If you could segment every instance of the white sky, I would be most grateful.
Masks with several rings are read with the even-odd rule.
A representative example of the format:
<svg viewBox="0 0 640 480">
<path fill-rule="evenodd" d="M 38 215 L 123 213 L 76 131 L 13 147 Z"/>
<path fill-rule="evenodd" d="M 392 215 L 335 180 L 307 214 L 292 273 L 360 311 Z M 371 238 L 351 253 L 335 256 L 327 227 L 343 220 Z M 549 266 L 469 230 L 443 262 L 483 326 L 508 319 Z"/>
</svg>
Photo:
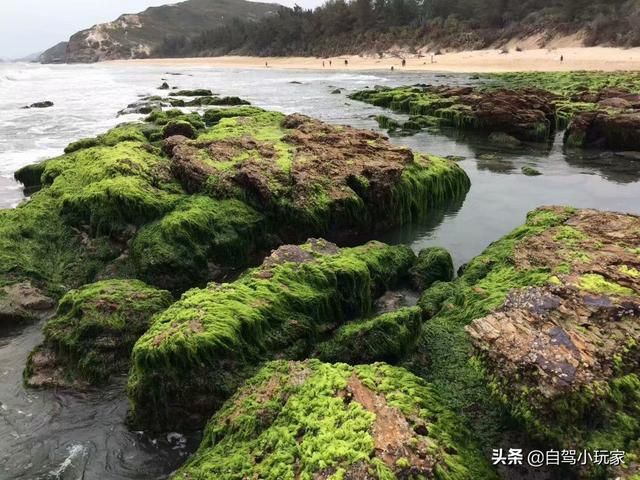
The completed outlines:
<svg viewBox="0 0 640 480">
<path fill-rule="evenodd" d="M 137 13 L 148 7 L 179 2 L 174 0 L 0 0 L 0 58 L 18 58 L 47 49 L 59 42 L 68 39 L 70 35 L 95 24 L 113 20 L 123 13 Z M 290 7 L 296 3 L 305 8 L 311 8 L 321 4 L 324 0 L 262 0 L 266 2 L 273 1 Z"/>
</svg>

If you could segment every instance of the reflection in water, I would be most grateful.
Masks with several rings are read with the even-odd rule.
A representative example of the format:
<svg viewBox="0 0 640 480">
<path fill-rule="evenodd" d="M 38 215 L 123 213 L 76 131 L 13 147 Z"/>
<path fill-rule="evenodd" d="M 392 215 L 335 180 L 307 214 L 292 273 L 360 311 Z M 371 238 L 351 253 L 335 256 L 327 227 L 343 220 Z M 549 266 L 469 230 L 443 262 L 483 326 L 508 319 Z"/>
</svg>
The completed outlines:
<svg viewBox="0 0 640 480">
<path fill-rule="evenodd" d="M 611 152 L 603 152 L 595 150 L 583 150 L 567 149 L 565 153 L 565 161 L 574 168 L 583 170 L 587 174 L 597 174 L 612 182 L 623 184 L 628 184 L 640 181 L 640 160 L 633 159 L 624 157 Z"/>
</svg>

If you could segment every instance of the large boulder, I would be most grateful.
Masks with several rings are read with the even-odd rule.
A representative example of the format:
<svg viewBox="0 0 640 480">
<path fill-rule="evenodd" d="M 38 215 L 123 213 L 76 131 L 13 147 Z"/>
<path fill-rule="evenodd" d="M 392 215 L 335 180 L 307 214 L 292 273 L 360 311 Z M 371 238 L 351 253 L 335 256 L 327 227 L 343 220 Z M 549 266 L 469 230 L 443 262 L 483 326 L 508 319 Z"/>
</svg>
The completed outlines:
<svg viewBox="0 0 640 480">
<path fill-rule="evenodd" d="M 431 286 L 434 282 L 441 281 L 447 282 L 452 280 L 454 276 L 454 270 L 452 257 L 448 251 L 441 247 L 428 247 L 420 251 L 418 257 L 416 264 L 411 269 L 412 283 L 415 289 L 420 291 Z"/>
<path fill-rule="evenodd" d="M 405 370 L 380 363 L 353 367 L 342 364 L 330 365 L 311 360 L 303 362 L 278 361 L 269 363 L 239 390 L 209 422 L 199 449 L 171 478 L 178 480 L 213 478 L 224 480 L 244 478 L 282 479 L 287 478 L 342 479 L 409 478 L 467 480 L 497 478 L 462 421 L 444 406 L 435 388 Z"/>
<path fill-rule="evenodd" d="M 67 293 L 61 300 L 55 316 L 47 322 L 44 328 L 45 342 L 35 349 L 30 356 L 25 373 L 25 384 L 34 387 L 80 386 L 104 383 L 114 374 L 124 374 L 128 369 L 131 350 L 136 340 L 147 330 L 152 316 L 168 307 L 174 301 L 168 291 L 158 290 L 137 280 L 109 280 L 95 283 Z"/>
<path fill-rule="evenodd" d="M 375 298 L 404 278 L 415 260 L 413 252 L 407 246 L 389 246 L 376 242 L 345 250 L 323 240 L 310 240 L 306 244 L 282 246 L 273 252 L 260 267 L 249 271 L 234 282 L 225 284 L 210 283 L 206 288 L 190 290 L 169 309 L 155 317 L 151 327 L 135 346 L 129 380 L 129 396 L 132 409 L 130 417 L 136 424 L 152 430 L 200 428 L 207 419 L 265 359 L 280 358 L 299 359 L 309 355 L 322 334 L 333 330 L 345 322 L 366 316 L 371 312 Z"/>
<path fill-rule="evenodd" d="M 477 318 L 466 328 L 485 361 L 496 392 L 509 406 L 514 415 L 524 422 L 536 436 L 564 445 L 625 450 L 640 430 L 640 348 L 640 268 L 638 231 L 640 220 L 637 216 L 588 210 L 569 210 L 549 209 L 540 211 L 529 219 L 529 234 L 511 245 L 512 264 L 484 265 L 483 280 L 474 284 L 489 295 L 496 289 L 501 292 L 501 305 L 487 315 Z M 509 284 L 504 281 L 515 273 L 528 280 Z M 556 220 L 542 228 L 536 222 L 556 216 Z M 473 274 L 468 269 L 464 276 Z"/>
</svg>

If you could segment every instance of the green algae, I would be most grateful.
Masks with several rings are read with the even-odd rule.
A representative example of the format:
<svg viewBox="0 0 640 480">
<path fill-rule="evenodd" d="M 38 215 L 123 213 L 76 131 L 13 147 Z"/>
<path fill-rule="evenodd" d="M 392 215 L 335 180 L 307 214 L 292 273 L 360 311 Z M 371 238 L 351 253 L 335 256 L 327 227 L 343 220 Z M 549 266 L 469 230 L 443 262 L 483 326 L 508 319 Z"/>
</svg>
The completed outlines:
<svg viewBox="0 0 640 480">
<path fill-rule="evenodd" d="M 469 337 L 463 328 L 475 319 L 485 316 L 502 305 L 509 291 L 515 288 L 547 284 L 550 276 L 549 269 L 539 268 L 522 271 L 515 268 L 512 257 L 514 250 L 519 243 L 554 226 L 562 224 L 571 214 L 572 209 L 558 210 L 541 209 L 528 214 L 527 223 L 491 245 L 479 256 L 473 259 L 466 267 L 461 277 L 452 283 L 438 282 L 425 291 L 419 301 L 425 316 L 430 319 L 424 323 L 416 354 L 404 364 L 412 371 L 434 385 L 448 408 L 467 417 L 471 424 L 475 435 L 483 445 L 495 445 L 499 443 L 505 429 L 505 406 L 493 396 L 484 367 L 475 357 L 475 353 Z"/>
<path fill-rule="evenodd" d="M 462 424 L 442 406 L 435 390 L 405 370 L 382 364 L 354 367 L 341 364 L 331 365 L 312 360 L 301 363 L 279 361 L 268 363 L 209 421 L 200 450 L 171 478 L 183 480 L 201 478 L 239 479 L 246 478 L 282 479 L 349 478 L 349 471 L 368 472 L 370 478 L 387 479 L 406 478 L 410 463 L 408 458 L 400 457 L 390 465 L 375 455 L 375 414 L 357 400 L 359 391 L 367 391 L 384 401 L 392 412 L 409 420 L 409 426 L 426 425 L 423 436 L 410 431 L 415 444 L 429 443 L 430 453 L 435 460 L 434 479 L 450 479 L 495 478 Z M 353 400 L 346 403 L 340 392 L 358 387 Z"/>
<path fill-rule="evenodd" d="M 307 261 L 266 265 L 248 272 L 235 282 L 228 284 L 210 284 L 207 288 L 190 290 L 168 310 L 155 317 L 150 329 L 136 344 L 133 354 L 133 366 L 128 380 L 133 422 L 157 431 L 172 424 L 186 427 L 201 424 L 203 410 L 210 415 L 263 360 L 279 356 L 301 358 L 310 352 L 316 339 L 327 324 L 337 324 L 369 314 L 375 297 L 406 275 L 415 258 L 410 249 L 403 246 L 391 247 L 375 242 L 331 254 L 317 253 L 313 243 L 307 246 L 307 254 L 294 249 L 302 257 L 310 256 Z M 190 414 L 175 415 L 175 408 Z"/>
<path fill-rule="evenodd" d="M 415 265 L 411 268 L 412 282 L 415 288 L 421 291 L 438 281 L 448 282 L 452 280 L 454 276 L 453 260 L 449 252 L 445 249 L 441 247 L 431 247 L 423 249 L 419 252 L 418 259 Z"/>
<path fill-rule="evenodd" d="M 143 124 L 139 123 L 133 123 L 131 124 L 125 124 L 116 127 L 110 130 L 106 133 L 93 138 L 87 138 L 79 140 L 68 145 L 65 149 L 65 153 L 71 153 L 88 148 L 98 147 L 96 146 L 111 147 L 123 142 L 138 142 L 145 143 L 147 140 L 142 131 Z"/>
<path fill-rule="evenodd" d="M 382 314 L 373 318 L 351 322 L 339 328 L 333 335 L 331 339 L 318 345 L 317 357 L 326 362 L 342 362 L 352 364 L 369 363 L 380 361 L 395 363 L 409 353 L 413 349 L 420 330 L 421 322 L 421 310 L 417 307 L 408 307 L 391 312 Z"/>
<path fill-rule="evenodd" d="M 597 293 L 620 296 L 627 296 L 635 294 L 633 290 L 606 279 L 602 275 L 596 274 L 586 274 L 581 276 L 578 282 L 578 286 L 583 290 L 593 293 Z"/>
<path fill-rule="evenodd" d="M 216 200 L 202 196 L 192 196 L 180 201 L 172 211 L 156 222 L 144 226 L 133 240 L 131 248 L 132 259 L 138 275 L 144 280 L 171 290 L 183 291 L 192 286 L 205 283 L 210 277 L 210 262 L 216 262 L 220 265 L 237 268 L 249 265 L 250 254 L 266 244 L 264 219 L 260 214 L 241 202 L 234 200 Z"/>
<path fill-rule="evenodd" d="M 152 316 L 168 307 L 174 301 L 168 292 L 155 289 L 137 280 L 106 280 L 84 286 L 77 290 L 73 290 L 65 294 L 60 301 L 55 317 L 46 323 L 44 329 L 45 342 L 32 353 L 25 374 L 27 381 L 34 375 L 39 373 L 32 361 L 39 353 L 52 352 L 56 358 L 56 368 L 62 369 L 65 381 L 71 383 L 79 381 L 94 384 L 102 383 L 108 380 L 111 375 L 125 373 L 128 367 L 130 353 L 136 340 L 147 330 Z"/>
</svg>

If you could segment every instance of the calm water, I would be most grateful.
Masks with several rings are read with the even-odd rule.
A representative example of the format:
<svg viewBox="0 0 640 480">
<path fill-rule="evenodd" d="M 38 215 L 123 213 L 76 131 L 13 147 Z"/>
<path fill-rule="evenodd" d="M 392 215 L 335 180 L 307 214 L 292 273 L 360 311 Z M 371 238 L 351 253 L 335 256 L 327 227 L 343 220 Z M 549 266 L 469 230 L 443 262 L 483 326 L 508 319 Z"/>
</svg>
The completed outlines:
<svg viewBox="0 0 640 480">
<path fill-rule="evenodd" d="M 367 128 L 377 128 L 371 117 L 382 110 L 347 99 L 344 93 L 367 86 L 418 83 L 470 83 L 467 75 L 451 75 L 334 71 L 296 71 L 183 68 L 179 69 L 111 66 L 52 66 L 0 64 L 0 209 L 14 206 L 22 200 L 22 190 L 12 179 L 13 172 L 21 166 L 60 154 L 69 141 L 99 133 L 122 121 L 133 120 L 136 116 L 116 117 L 116 112 L 143 95 L 153 94 L 163 79 L 180 88 L 203 87 L 225 95 L 238 95 L 259 106 L 288 113 L 301 112 L 329 121 Z M 472 179 L 472 187 L 466 198 L 440 208 L 424 223 L 380 236 L 383 241 L 407 243 L 417 250 L 429 245 L 442 245 L 451 251 L 458 266 L 482 251 L 491 242 L 523 222 L 526 212 L 542 204 L 561 204 L 640 213 L 640 162 L 620 159 L 608 154 L 594 153 L 564 155 L 559 139 L 548 148 L 533 146 L 510 150 L 489 147 L 480 138 L 422 133 L 416 136 L 392 138 L 394 142 L 428 153 L 466 157 L 460 163 Z M 179 465 L 198 442 L 174 432 L 154 439 L 141 432 L 129 432 L 123 424 L 127 408 L 123 380 L 109 389 L 86 393 L 25 391 L 21 383 L 22 369 L 29 351 L 41 341 L 41 324 L 0 332 L 0 479 L 135 479 L 162 478 Z M 42 110 L 21 110 L 21 106 L 44 100 L 52 100 L 56 106 Z M 523 165 L 533 166 L 544 174 L 538 177 L 526 177 L 519 172 Z M 340 95 L 329 93 L 336 88 L 347 89 Z M 478 158 L 488 153 L 495 155 L 492 160 Z"/>
</svg>

